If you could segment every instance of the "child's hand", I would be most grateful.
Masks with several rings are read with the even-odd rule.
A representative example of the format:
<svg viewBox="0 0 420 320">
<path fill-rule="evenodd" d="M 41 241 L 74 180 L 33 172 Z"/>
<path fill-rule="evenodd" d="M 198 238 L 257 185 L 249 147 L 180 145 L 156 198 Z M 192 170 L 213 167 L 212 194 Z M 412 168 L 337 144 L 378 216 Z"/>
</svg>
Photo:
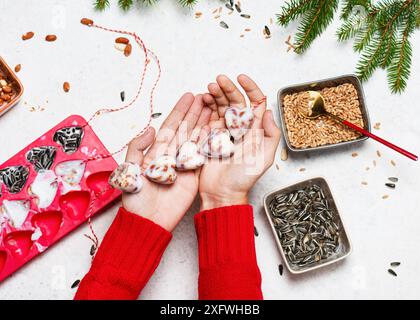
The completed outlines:
<svg viewBox="0 0 420 320">
<path fill-rule="evenodd" d="M 195 97 L 190 93 L 186 93 L 178 102 L 172 112 L 165 121 L 155 138 L 155 131 L 152 127 L 141 137 L 132 141 L 127 152 L 126 162 L 140 163 L 143 173 L 148 165 L 158 157 L 164 154 L 176 156 L 176 152 L 180 145 L 191 138 L 199 137 L 202 133 L 201 129 L 208 124 L 211 113 L 209 108 L 204 107 L 202 95 Z M 178 177 L 175 183 L 169 186 L 156 184 L 143 177 L 144 186 L 139 194 L 124 194 L 122 199 L 123 206 L 126 210 L 139 215 L 152 221 L 169 231 L 173 230 L 189 208 L 194 200 L 198 190 L 198 184 L 199 170 L 195 171 L 177 172 Z M 142 153 L 149 148 L 145 155 Z"/>
<path fill-rule="evenodd" d="M 225 206 L 244 204 L 248 204 L 248 192 L 260 177 L 273 163 L 281 135 L 280 130 L 275 123 L 272 112 L 266 110 L 266 102 L 264 94 L 250 78 L 244 75 L 240 75 L 237 80 L 246 93 L 249 99 L 254 112 L 255 119 L 252 127 L 242 140 L 236 144 L 234 157 L 227 159 L 210 159 L 201 170 L 200 178 L 199 191 L 202 202 L 202 210 L 210 209 Z M 226 127 L 224 117 L 226 109 L 230 106 L 247 106 L 245 98 L 232 81 L 225 76 L 221 75 L 217 79 L 217 83 L 211 83 L 208 87 L 210 93 L 203 96 L 204 102 L 212 111 L 210 122 L 210 129 Z"/>
</svg>

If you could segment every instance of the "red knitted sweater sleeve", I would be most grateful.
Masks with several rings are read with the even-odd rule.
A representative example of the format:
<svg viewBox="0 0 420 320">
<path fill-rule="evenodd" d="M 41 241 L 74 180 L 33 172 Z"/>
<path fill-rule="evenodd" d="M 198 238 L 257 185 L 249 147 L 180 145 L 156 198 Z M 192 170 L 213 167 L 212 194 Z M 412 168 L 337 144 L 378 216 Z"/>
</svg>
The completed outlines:
<svg viewBox="0 0 420 320">
<path fill-rule="evenodd" d="M 137 299 L 141 291 L 146 284 L 158 265 L 163 254 L 172 237 L 171 233 L 151 221 L 126 211 L 121 207 L 113 223 L 105 236 L 89 271 L 82 281 L 75 297 L 76 300 L 129 300 Z"/>
<path fill-rule="evenodd" d="M 195 217 L 195 221 L 199 250 L 199 299 L 206 300 L 258 300 L 263 298 L 261 288 L 261 275 L 257 263 L 255 248 L 253 210 L 251 206 L 243 205 L 220 208 L 202 212 Z"/>
</svg>

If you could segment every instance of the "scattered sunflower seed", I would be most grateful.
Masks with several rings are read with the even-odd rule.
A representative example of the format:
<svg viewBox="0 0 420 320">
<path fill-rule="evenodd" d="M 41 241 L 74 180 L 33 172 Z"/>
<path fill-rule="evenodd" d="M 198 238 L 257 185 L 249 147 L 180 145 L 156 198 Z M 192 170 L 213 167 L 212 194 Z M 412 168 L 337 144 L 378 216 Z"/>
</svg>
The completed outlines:
<svg viewBox="0 0 420 320">
<path fill-rule="evenodd" d="M 393 183 L 387 183 L 384 185 L 390 188 L 395 189 L 396 185 Z"/>
<path fill-rule="evenodd" d="M 383 198 L 381 199 L 385 199 L 384 200 L 389 198 L 389 195 L 385 195 L 381 197 Z"/>
<path fill-rule="evenodd" d="M 227 29 L 230 27 L 227 25 L 228 24 L 223 21 L 222 21 L 218 24 L 223 28 Z"/>
<path fill-rule="evenodd" d="M 399 181 L 400 180 L 396 177 L 389 177 L 388 180 L 395 183 Z"/>
<path fill-rule="evenodd" d="M 300 168 L 299 171 L 302 172 L 306 171 L 306 168 Z"/>
<path fill-rule="evenodd" d="M 353 157 L 357 157 L 358 155 L 359 154 L 355 152 L 354 154 L 353 152 L 351 156 Z"/>
<path fill-rule="evenodd" d="M 235 4 L 236 11 L 239 13 L 243 12 L 242 11 L 239 4 Z"/>
<path fill-rule="evenodd" d="M 392 262 L 390 263 L 391 267 L 396 267 L 400 266 L 401 263 L 399 262 Z"/>
<path fill-rule="evenodd" d="M 90 250 L 90 255 L 93 256 L 95 255 L 96 251 L 96 246 L 94 245 L 93 244 Z"/>
<path fill-rule="evenodd" d="M 268 26 L 266 26 L 265 25 L 264 30 L 266 34 L 266 35 L 270 36 L 271 34 L 271 32 Z"/>
<path fill-rule="evenodd" d="M 155 113 L 151 116 L 152 118 L 153 119 L 157 119 L 162 116 L 162 113 Z"/>
<path fill-rule="evenodd" d="M 284 276 L 283 275 L 284 268 L 282 264 L 281 265 L 280 263 L 278 267 L 280 276 Z"/>
<path fill-rule="evenodd" d="M 121 101 L 124 102 L 125 100 L 125 91 L 123 91 L 120 93 Z"/>
<path fill-rule="evenodd" d="M 368 182 L 364 181 L 360 184 L 364 185 L 368 185 Z"/>
<path fill-rule="evenodd" d="M 229 4 L 224 5 L 227 7 L 225 8 L 229 8 L 228 9 L 233 11 L 234 10 L 233 5 L 232 5 L 228 3 Z"/>
<path fill-rule="evenodd" d="M 396 162 L 393 160 L 390 161 L 391 165 L 396 166 Z"/>
<path fill-rule="evenodd" d="M 248 14 L 241 14 L 240 16 L 247 19 L 250 19 L 252 17 Z"/>
<path fill-rule="evenodd" d="M 288 157 L 288 152 L 286 148 L 282 148 L 281 153 L 281 160 L 283 161 L 287 161 Z"/>
<path fill-rule="evenodd" d="M 74 289 L 78 287 L 81 281 L 82 280 L 77 280 L 72 284 L 71 289 Z"/>
<path fill-rule="evenodd" d="M 254 233 L 257 238 L 259 235 L 258 229 L 254 226 Z"/>
<path fill-rule="evenodd" d="M 388 269 L 388 273 L 396 277 L 397 277 L 397 275 L 395 271 L 391 269 Z"/>
<path fill-rule="evenodd" d="M 376 152 L 378 157 L 381 157 L 381 154 L 379 150 L 376 151 L 378 152 Z"/>
</svg>

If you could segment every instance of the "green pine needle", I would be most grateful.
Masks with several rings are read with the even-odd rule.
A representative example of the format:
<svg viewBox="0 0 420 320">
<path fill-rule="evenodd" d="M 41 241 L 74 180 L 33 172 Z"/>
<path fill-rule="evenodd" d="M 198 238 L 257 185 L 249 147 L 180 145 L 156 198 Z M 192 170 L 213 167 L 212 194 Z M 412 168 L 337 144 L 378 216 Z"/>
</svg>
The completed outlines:
<svg viewBox="0 0 420 320">
<path fill-rule="evenodd" d="M 190 7 L 190 8 L 194 6 L 198 1 L 199 0 L 178 0 L 178 1 L 182 6 L 186 7 Z"/>
<path fill-rule="evenodd" d="M 96 0 L 94 4 L 95 9 L 102 11 L 106 9 L 110 5 L 109 0 Z"/>
<path fill-rule="evenodd" d="M 133 0 L 119 0 L 118 3 L 120 7 L 121 8 L 125 11 L 129 10 L 132 6 L 133 4 Z"/>
</svg>

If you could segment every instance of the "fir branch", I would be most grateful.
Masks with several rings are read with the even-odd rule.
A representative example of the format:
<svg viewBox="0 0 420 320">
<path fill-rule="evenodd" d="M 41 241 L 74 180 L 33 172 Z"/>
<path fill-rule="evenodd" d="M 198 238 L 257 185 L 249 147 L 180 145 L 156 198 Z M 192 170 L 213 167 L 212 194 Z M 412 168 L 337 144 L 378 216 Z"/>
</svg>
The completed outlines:
<svg viewBox="0 0 420 320">
<path fill-rule="evenodd" d="M 109 0 L 96 0 L 94 4 L 95 9 L 98 10 L 102 11 L 106 9 L 110 5 Z"/>
<path fill-rule="evenodd" d="M 334 14 L 338 7 L 338 0 L 320 0 L 316 2 L 316 6 L 312 9 L 308 10 L 303 17 L 295 37 L 295 52 L 299 53 L 303 53 L 312 43 L 327 27 L 333 20 Z"/>
<path fill-rule="evenodd" d="M 197 0 L 178 0 L 178 1 L 182 6 L 187 7 L 192 7 L 199 1 Z"/>
<path fill-rule="evenodd" d="M 371 0 L 344 0 L 343 2 L 343 6 L 340 17 L 341 19 L 345 20 L 349 19 L 349 18 L 353 12 L 354 7 L 357 6 L 361 6 L 366 9 L 367 12 L 372 6 L 372 4 Z"/>
<path fill-rule="evenodd" d="M 286 26 L 292 21 L 296 19 L 315 6 L 317 1 L 311 0 L 291 0 L 290 2 L 286 3 L 286 4 L 282 9 L 282 13 L 277 15 L 277 23 L 283 26 Z"/>
<path fill-rule="evenodd" d="M 118 3 L 120 8 L 124 10 L 125 11 L 129 10 L 132 6 L 133 4 L 133 0 L 119 0 Z"/>
<path fill-rule="evenodd" d="M 410 36 L 416 27 L 416 23 L 415 12 L 413 11 L 407 21 L 406 25 L 400 33 L 400 38 L 397 47 L 397 51 L 393 58 L 387 71 L 388 83 L 393 93 L 400 93 L 406 88 L 408 77 L 409 79 L 412 60 L 412 48 L 411 44 L 409 40 Z"/>
</svg>

